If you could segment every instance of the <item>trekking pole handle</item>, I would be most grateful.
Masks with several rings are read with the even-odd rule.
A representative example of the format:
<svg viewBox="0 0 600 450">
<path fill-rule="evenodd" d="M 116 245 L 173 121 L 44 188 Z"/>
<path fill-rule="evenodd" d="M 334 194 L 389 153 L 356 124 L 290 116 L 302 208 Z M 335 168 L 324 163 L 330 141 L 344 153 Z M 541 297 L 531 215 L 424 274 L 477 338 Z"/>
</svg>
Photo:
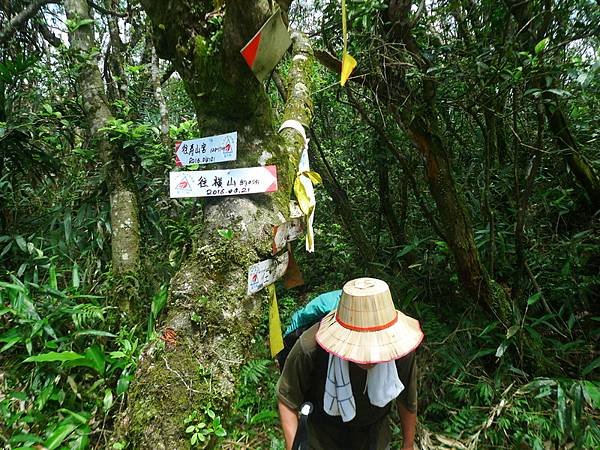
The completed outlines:
<svg viewBox="0 0 600 450">
<path fill-rule="evenodd" d="M 306 402 L 302 404 L 300 408 L 300 416 L 307 416 L 312 413 L 313 409 L 313 404 L 310 402 Z"/>
<path fill-rule="evenodd" d="M 314 408 L 312 402 L 305 402 L 300 406 L 299 415 L 299 422 L 295 437 L 292 446 L 292 450 L 308 450 L 308 430 L 307 425 L 308 417 L 312 412 Z"/>
</svg>

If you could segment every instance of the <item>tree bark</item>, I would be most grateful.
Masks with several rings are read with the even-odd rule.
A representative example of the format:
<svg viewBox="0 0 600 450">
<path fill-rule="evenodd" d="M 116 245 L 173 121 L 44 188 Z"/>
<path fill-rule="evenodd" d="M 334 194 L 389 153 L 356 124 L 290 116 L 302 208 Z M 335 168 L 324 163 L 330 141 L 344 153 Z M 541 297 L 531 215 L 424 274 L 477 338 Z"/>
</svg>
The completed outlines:
<svg viewBox="0 0 600 450">
<path fill-rule="evenodd" d="M 469 296 L 484 305 L 504 324 L 508 325 L 511 320 L 511 306 L 506 294 L 489 276 L 482 263 L 474 239 L 471 218 L 464 204 L 463 196 L 454 178 L 450 156 L 438 127 L 439 121 L 436 102 L 436 79 L 426 71 L 431 67 L 412 34 L 413 23 L 408 19 L 412 2 L 408 0 L 389 0 L 386 13 L 389 26 L 384 39 L 404 43 L 406 54 L 422 73 L 421 93 L 414 92 L 406 85 L 403 72 L 395 66 L 385 68 L 384 72 L 394 85 L 390 86 L 390 81 L 381 80 L 375 87 L 374 91 L 395 114 L 396 120 L 406 133 L 424 159 L 425 177 L 438 210 L 446 242 L 454 257 L 457 273 L 462 287 Z"/>
<path fill-rule="evenodd" d="M 137 272 L 139 265 L 139 225 L 137 201 L 131 177 L 129 164 L 121 149 L 115 148 L 101 129 L 109 124 L 113 117 L 108 105 L 100 72 L 94 50 L 96 46 L 92 25 L 86 23 L 69 33 L 71 48 L 75 53 L 80 66 L 77 80 L 77 84 L 89 125 L 91 135 L 97 147 L 99 157 L 104 166 L 104 178 L 108 186 L 110 195 L 112 237 L 111 241 L 112 257 L 112 270 L 117 275 Z M 65 0 L 64 5 L 68 19 L 78 22 L 92 18 L 86 0 Z"/>
<path fill-rule="evenodd" d="M 169 119 L 166 102 L 162 92 L 159 61 L 154 45 L 152 48 L 152 56 L 151 69 L 152 81 L 154 89 L 154 97 L 159 107 L 160 123 L 160 130 L 161 142 L 165 147 L 170 148 L 171 144 L 171 140 L 169 136 Z"/>
<path fill-rule="evenodd" d="M 213 2 L 196 3 L 194 10 L 187 10 L 185 1 L 155 2 L 144 0 L 143 5 L 153 23 L 159 55 L 172 61 L 180 74 L 206 133 L 238 131 L 238 159 L 234 165 L 242 167 L 277 164 L 279 190 L 275 193 L 207 199 L 203 219 L 204 227 L 196 239 L 193 252 L 172 280 L 165 313 L 164 328 L 173 337 L 164 352 L 154 343 L 143 353 L 129 397 L 129 406 L 119 426 L 119 436 L 125 436 L 133 448 L 190 449 L 189 439 L 185 433 L 184 418 L 210 401 L 219 415 L 226 417 L 235 393 L 236 377 L 256 338 L 256 329 L 267 303 L 266 294 L 246 295 L 248 267 L 271 255 L 271 226 L 281 222 L 288 213 L 289 199 L 304 143 L 298 133 L 288 128 L 275 135 L 271 109 L 263 86 L 255 79 L 238 52 L 269 15 L 269 4 L 265 1 L 228 3 L 223 18 L 222 40 L 216 47 L 206 48 L 212 33 L 221 31 L 212 29 L 204 20 Z M 282 120 L 294 119 L 308 126 L 313 111 L 309 96 L 308 66 L 312 57 L 305 40 L 298 35 L 295 39 L 295 56 L 291 67 L 288 99 Z M 218 233 L 219 228 L 233 230 L 233 239 L 222 239 Z"/>
</svg>

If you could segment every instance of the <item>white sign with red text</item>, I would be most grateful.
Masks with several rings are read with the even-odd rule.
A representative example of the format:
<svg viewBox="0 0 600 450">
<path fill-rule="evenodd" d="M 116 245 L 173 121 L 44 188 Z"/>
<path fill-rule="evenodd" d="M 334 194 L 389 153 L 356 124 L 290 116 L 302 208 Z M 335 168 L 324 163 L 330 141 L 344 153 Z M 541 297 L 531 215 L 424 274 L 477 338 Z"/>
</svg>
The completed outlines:
<svg viewBox="0 0 600 450">
<path fill-rule="evenodd" d="M 177 141 L 175 144 L 175 157 L 177 166 L 185 166 L 193 164 L 208 164 L 227 161 L 235 161 L 237 154 L 237 132 L 233 132 L 225 134 L 185 141 Z"/>
<path fill-rule="evenodd" d="M 170 172 L 170 198 L 196 197 L 208 197 L 251 194 L 277 191 L 277 170 L 275 165 L 257 167 L 232 169 L 195 171 L 184 171 Z"/>
<path fill-rule="evenodd" d="M 287 251 L 281 255 L 273 259 L 265 260 L 251 266 L 250 266 L 248 274 L 248 295 L 254 294 L 262 289 L 266 286 L 270 285 L 283 276 L 287 269 L 289 261 L 289 255 Z"/>
</svg>

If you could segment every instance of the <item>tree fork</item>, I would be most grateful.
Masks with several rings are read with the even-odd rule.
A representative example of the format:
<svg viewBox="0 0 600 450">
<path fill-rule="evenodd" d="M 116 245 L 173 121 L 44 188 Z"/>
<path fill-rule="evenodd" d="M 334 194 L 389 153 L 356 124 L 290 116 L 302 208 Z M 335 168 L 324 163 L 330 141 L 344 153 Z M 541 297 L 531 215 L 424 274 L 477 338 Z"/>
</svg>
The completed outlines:
<svg viewBox="0 0 600 450">
<path fill-rule="evenodd" d="M 192 254 L 172 280 L 162 332 L 174 337 L 164 350 L 156 340 L 143 352 L 129 398 L 128 408 L 120 421 L 115 439 L 126 439 L 135 448 L 170 449 L 190 449 L 189 437 L 185 433 L 184 419 L 196 409 L 202 414 L 202 405 L 211 402 L 216 413 L 226 418 L 235 396 L 235 386 L 240 367 L 249 356 L 256 339 L 256 330 L 268 303 L 265 292 L 250 296 L 246 295 L 248 266 L 271 256 L 271 225 L 280 222 L 288 213 L 288 205 L 304 142 L 295 130 L 285 129 L 279 134 L 272 133 L 273 123 L 265 130 L 262 119 L 253 123 L 254 127 L 240 126 L 249 122 L 245 117 L 237 128 L 243 160 L 255 163 L 264 158 L 264 164 L 275 163 L 278 169 L 279 188 L 278 193 L 211 199 L 205 209 L 203 229 Z M 300 35 L 294 35 L 294 57 L 290 74 L 288 98 L 282 120 L 294 119 L 307 126 L 312 118 L 312 106 L 310 98 L 309 69 L 312 57 L 307 41 Z M 233 230 L 233 239 L 220 239 L 217 230 L 224 228 Z M 221 118 L 227 125 L 235 121 L 230 118 Z"/>
</svg>

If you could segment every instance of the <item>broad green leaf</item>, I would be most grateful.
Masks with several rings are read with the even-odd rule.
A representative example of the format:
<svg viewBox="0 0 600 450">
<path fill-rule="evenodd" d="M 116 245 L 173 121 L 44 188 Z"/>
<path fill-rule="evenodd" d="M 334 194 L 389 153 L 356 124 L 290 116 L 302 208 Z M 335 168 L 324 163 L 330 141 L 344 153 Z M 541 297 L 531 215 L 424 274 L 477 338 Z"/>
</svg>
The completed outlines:
<svg viewBox="0 0 600 450">
<path fill-rule="evenodd" d="M 501 358 L 510 344 L 510 342 L 506 340 L 504 341 L 503 341 L 497 349 L 496 352 L 495 356 L 499 358 Z"/>
<path fill-rule="evenodd" d="M 571 97 L 572 95 L 570 92 L 562 89 L 557 89 L 551 88 L 553 89 L 547 89 L 547 92 L 550 92 L 560 97 Z"/>
<path fill-rule="evenodd" d="M 556 381 L 548 378 L 538 378 L 524 386 L 519 389 L 519 392 L 524 393 L 532 392 L 537 390 L 543 387 L 549 387 L 557 385 Z"/>
<path fill-rule="evenodd" d="M 587 380 L 582 382 L 583 391 L 584 397 L 587 403 L 592 407 L 596 409 L 600 409 L 600 388 L 597 382 L 587 381 Z"/>
<path fill-rule="evenodd" d="M 96 336 L 109 337 L 113 338 L 117 336 L 112 333 L 100 330 L 81 330 L 83 331 L 78 331 L 74 333 L 73 332 L 73 336 L 89 335 Z"/>
<path fill-rule="evenodd" d="M 17 277 L 21 278 L 26 269 L 28 265 L 27 263 L 22 263 L 24 264 L 21 264 L 17 272 Z"/>
<path fill-rule="evenodd" d="M 120 395 L 126 392 L 127 392 L 132 377 L 133 376 L 129 375 L 123 376 L 122 374 L 117 383 L 116 392 L 117 395 Z"/>
<path fill-rule="evenodd" d="M 100 375 L 104 375 L 105 367 L 106 358 L 104 353 L 102 349 L 97 345 L 92 346 L 86 349 L 85 355 L 89 360 L 93 362 L 93 367 Z"/>
<path fill-rule="evenodd" d="M 77 289 L 80 287 L 79 268 L 77 262 L 74 262 L 72 272 L 72 284 L 73 288 Z"/>
<path fill-rule="evenodd" d="M 56 269 L 54 265 L 52 264 L 49 269 L 49 286 L 53 289 L 57 290 L 58 289 L 57 280 Z"/>
<path fill-rule="evenodd" d="M 27 247 L 25 239 L 22 236 L 18 235 L 15 238 L 15 240 L 19 248 L 24 252 L 27 250 Z"/>
<path fill-rule="evenodd" d="M 72 223 L 71 212 L 67 210 L 65 213 L 64 218 L 64 223 L 65 241 L 68 245 L 71 241 L 72 231 Z"/>
<path fill-rule="evenodd" d="M 558 383 L 557 390 L 557 416 L 559 428 L 562 434 L 565 430 L 566 402 L 563 387 Z"/>
<path fill-rule="evenodd" d="M 599 357 L 595 359 L 582 370 L 582 376 L 585 376 L 589 374 L 596 369 L 600 367 L 600 357 Z"/>
<path fill-rule="evenodd" d="M 88 427 L 84 427 L 84 429 L 79 431 L 79 435 L 78 438 L 70 442 L 70 450 L 84 450 L 89 449 L 89 435 L 92 430 Z"/>
<path fill-rule="evenodd" d="M 10 443 L 12 444 L 20 442 L 21 443 L 41 443 L 45 440 L 35 435 L 29 434 L 15 434 L 17 435 L 13 435 L 10 439 Z"/>
<path fill-rule="evenodd" d="M 227 229 L 218 229 L 217 231 L 220 236 L 224 239 L 227 240 L 231 240 L 233 237 L 233 230 Z"/>
<path fill-rule="evenodd" d="M 527 299 L 527 304 L 530 306 L 535 304 L 541 298 L 541 294 L 540 292 L 536 292 L 536 293 L 529 297 L 528 301 Z"/>
<path fill-rule="evenodd" d="M 166 303 L 167 297 L 168 292 L 166 286 L 162 286 L 160 290 L 153 298 L 151 306 L 151 311 L 152 315 L 156 318 L 160 313 L 164 307 Z"/>
<path fill-rule="evenodd" d="M 59 362 L 70 361 L 80 359 L 85 357 L 78 353 L 71 351 L 67 351 L 63 352 L 52 352 L 31 356 L 22 362 Z"/>
<path fill-rule="evenodd" d="M 78 422 L 83 425 L 87 424 L 87 423 L 89 419 L 89 413 L 84 412 L 80 414 L 81 413 L 77 413 L 65 408 L 62 408 L 57 411 L 59 412 L 67 414 Z"/>
<path fill-rule="evenodd" d="M 4 256 L 12 248 L 13 242 L 11 241 L 12 242 L 7 242 L 9 243 L 5 246 L 0 254 L 0 257 Z"/>
<path fill-rule="evenodd" d="M 79 20 L 67 19 L 66 23 L 68 28 L 69 32 L 73 32 L 80 28 L 81 27 L 87 25 L 93 24 L 96 22 L 92 19 L 85 19 Z"/>
<path fill-rule="evenodd" d="M 105 395 L 103 401 L 103 409 L 106 414 L 109 411 L 113 404 L 113 397 L 112 390 L 110 389 L 106 389 L 105 391 Z"/>
<path fill-rule="evenodd" d="M 535 52 L 536 54 L 540 54 L 546 47 L 549 42 L 549 38 L 544 38 L 536 44 L 535 48 Z"/>
<path fill-rule="evenodd" d="M 518 332 L 520 328 L 519 325 L 512 325 L 507 331 L 507 333 L 506 338 L 509 339 L 513 336 Z"/>
<path fill-rule="evenodd" d="M 76 425 L 72 424 L 65 424 L 58 427 L 50 436 L 46 441 L 44 445 L 49 450 L 53 450 L 59 447 L 62 443 L 77 427 Z"/>
</svg>

